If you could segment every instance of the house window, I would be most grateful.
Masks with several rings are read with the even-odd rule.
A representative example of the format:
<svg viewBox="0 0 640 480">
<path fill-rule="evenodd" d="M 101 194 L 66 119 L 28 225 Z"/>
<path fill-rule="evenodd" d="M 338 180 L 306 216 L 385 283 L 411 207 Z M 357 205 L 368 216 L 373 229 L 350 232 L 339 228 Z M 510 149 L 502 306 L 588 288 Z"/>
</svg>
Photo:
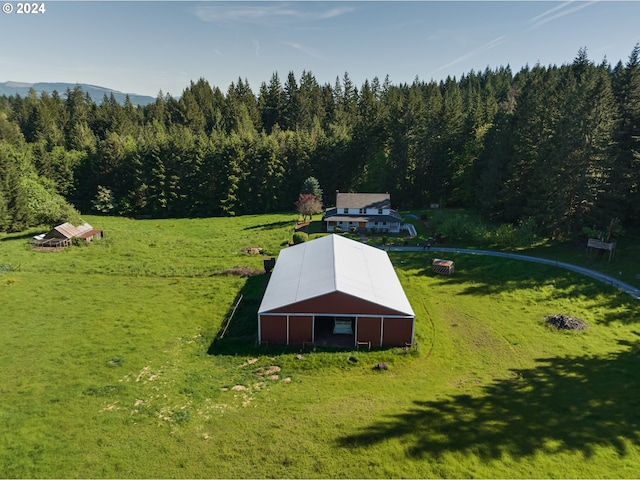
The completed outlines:
<svg viewBox="0 0 640 480">
<path fill-rule="evenodd" d="M 365 210 L 364 208 L 360 208 L 359 211 L 360 214 L 365 214 Z"/>
<path fill-rule="evenodd" d="M 348 214 L 349 212 L 348 213 L 348 208 L 344 208 L 343 210 L 343 214 Z"/>
<path fill-rule="evenodd" d="M 378 214 L 381 215 L 383 214 L 383 209 L 378 209 Z"/>
</svg>

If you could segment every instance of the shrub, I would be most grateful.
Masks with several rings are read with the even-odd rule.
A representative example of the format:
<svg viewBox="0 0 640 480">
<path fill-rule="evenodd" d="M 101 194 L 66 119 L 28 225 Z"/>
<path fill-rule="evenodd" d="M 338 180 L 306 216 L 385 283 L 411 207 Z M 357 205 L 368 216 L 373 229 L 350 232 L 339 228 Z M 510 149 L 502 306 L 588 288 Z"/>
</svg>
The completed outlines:
<svg viewBox="0 0 640 480">
<path fill-rule="evenodd" d="M 594 228 L 587 227 L 583 227 L 582 230 L 582 234 L 587 237 L 590 238 L 602 238 L 604 234 L 603 232 Z"/>
<path fill-rule="evenodd" d="M 295 232 L 293 235 L 293 243 L 296 244 L 296 245 L 307 241 L 308 237 L 307 233 L 301 232 Z"/>
<path fill-rule="evenodd" d="M 187 410 L 179 410 L 175 412 L 174 412 L 171 417 L 172 421 L 176 424 L 181 424 L 187 422 L 191 417 L 191 413 Z"/>
<path fill-rule="evenodd" d="M 88 246 L 88 242 L 84 239 L 79 238 L 77 237 L 73 237 L 71 241 L 73 246 L 80 247 L 84 247 Z"/>
<path fill-rule="evenodd" d="M 440 228 L 441 233 L 446 237 L 454 241 L 466 239 L 470 238 L 475 228 L 475 223 L 467 218 L 458 215 L 445 219 Z"/>
<path fill-rule="evenodd" d="M 517 230 L 517 238 L 518 246 L 523 247 L 530 247 L 536 241 L 537 237 L 536 233 L 537 227 L 534 218 L 529 218 L 525 221 L 520 221 Z"/>
<path fill-rule="evenodd" d="M 501 224 L 496 230 L 494 234 L 494 239 L 495 243 L 498 247 L 505 248 L 513 248 L 517 246 L 516 233 L 516 229 L 514 225 L 510 224 Z"/>
<path fill-rule="evenodd" d="M 491 242 L 493 232 L 486 224 L 482 223 L 478 223 L 474 228 L 472 235 L 476 242 L 485 245 Z"/>
<path fill-rule="evenodd" d="M 504 224 L 499 226 L 494 233 L 494 242 L 498 247 L 505 248 L 510 248 L 529 247 L 535 242 L 536 236 L 536 229 L 535 222 L 531 217 L 526 221 L 521 221 L 516 227 L 512 224 Z"/>
</svg>

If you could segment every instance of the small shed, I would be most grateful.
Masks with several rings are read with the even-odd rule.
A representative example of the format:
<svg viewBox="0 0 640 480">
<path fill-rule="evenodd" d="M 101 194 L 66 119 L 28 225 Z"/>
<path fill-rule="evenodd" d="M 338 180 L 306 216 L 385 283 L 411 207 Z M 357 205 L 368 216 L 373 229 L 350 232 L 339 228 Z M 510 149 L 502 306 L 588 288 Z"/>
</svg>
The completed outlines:
<svg viewBox="0 0 640 480">
<path fill-rule="evenodd" d="M 102 239 L 103 237 L 103 231 L 101 230 L 96 229 L 92 229 L 88 231 L 80 234 L 77 237 L 86 241 L 86 242 L 90 242 L 95 239 Z"/>
<path fill-rule="evenodd" d="M 370 347 L 391 346 L 405 346 L 414 342 L 415 316 L 386 251 L 333 234 L 281 250 L 258 311 L 258 343 L 293 345 L 302 345 L 308 343 L 320 346 L 354 347 L 364 344 Z"/>
<path fill-rule="evenodd" d="M 34 237 L 31 243 L 34 247 L 49 249 L 49 248 L 58 249 L 64 248 L 70 246 L 73 238 L 79 238 L 89 242 L 95 239 L 102 238 L 103 234 L 102 230 L 96 230 L 86 222 L 76 227 L 70 223 L 64 223 L 55 227 L 47 233 L 39 235 Z"/>
<path fill-rule="evenodd" d="M 450 260 L 434 259 L 432 262 L 432 269 L 434 273 L 445 275 L 450 275 L 454 273 L 454 262 Z"/>
<path fill-rule="evenodd" d="M 71 239 L 93 230 L 92 226 L 86 222 L 76 227 L 70 223 L 67 222 L 62 224 L 55 227 L 49 232 L 45 235 L 45 239 L 51 239 L 55 238 L 62 239 Z"/>
</svg>

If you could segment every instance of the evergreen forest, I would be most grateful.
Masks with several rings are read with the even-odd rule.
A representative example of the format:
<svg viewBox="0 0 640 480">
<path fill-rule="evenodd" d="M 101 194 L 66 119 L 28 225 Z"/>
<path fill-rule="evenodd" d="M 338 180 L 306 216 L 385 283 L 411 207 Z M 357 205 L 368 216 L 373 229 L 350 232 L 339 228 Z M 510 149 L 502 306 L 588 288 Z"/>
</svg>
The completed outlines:
<svg viewBox="0 0 640 480">
<path fill-rule="evenodd" d="M 314 176 L 323 188 L 325 205 L 334 205 L 336 190 L 358 192 L 390 192 L 394 209 L 426 208 L 432 203 L 475 209 L 489 222 L 515 224 L 532 222 L 540 235 L 570 240 L 587 228 L 603 228 L 614 217 L 627 227 L 640 221 L 640 45 L 634 46 L 626 62 L 596 64 L 582 48 L 570 64 L 526 67 L 515 73 L 507 66 L 438 81 L 392 84 L 389 78 L 368 80 L 356 87 L 346 72 L 332 84 L 320 84 L 311 72 L 289 73 L 285 78 L 276 73 L 255 90 L 241 77 L 224 91 L 202 79 L 192 81 L 178 98 L 159 93 L 154 104 L 135 106 L 128 98 L 122 105 L 111 94 L 97 104 L 79 87 L 61 93 L 0 97 L 0 232 L 20 231 L 28 227 L 75 220 L 80 212 L 159 217 L 208 217 L 292 211 L 305 179 Z"/>
</svg>

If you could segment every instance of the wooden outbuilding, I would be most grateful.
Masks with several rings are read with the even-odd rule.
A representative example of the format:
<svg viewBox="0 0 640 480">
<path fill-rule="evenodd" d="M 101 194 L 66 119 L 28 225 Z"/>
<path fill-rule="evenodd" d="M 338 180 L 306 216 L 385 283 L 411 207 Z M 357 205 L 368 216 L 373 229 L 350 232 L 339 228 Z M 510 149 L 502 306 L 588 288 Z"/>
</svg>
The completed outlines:
<svg viewBox="0 0 640 480">
<path fill-rule="evenodd" d="M 96 239 L 102 239 L 103 237 L 103 231 L 101 230 L 96 229 L 92 229 L 88 231 L 80 234 L 77 237 L 86 241 L 86 242 L 90 242 Z"/>
<path fill-rule="evenodd" d="M 382 250 L 333 234 L 281 250 L 258 311 L 258 342 L 268 344 L 301 345 L 308 343 L 321 346 L 355 347 L 361 345 L 371 347 L 412 345 L 414 341 L 415 315 L 386 252 Z"/>
<path fill-rule="evenodd" d="M 440 274 L 446 275 L 450 275 L 454 273 L 454 262 L 450 260 L 434 259 L 432 262 L 432 268 L 433 272 Z"/>
<path fill-rule="evenodd" d="M 52 229 L 48 233 L 36 236 L 31 243 L 34 247 L 46 249 L 50 248 L 55 249 L 59 249 L 67 247 L 71 245 L 73 238 L 78 238 L 88 242 L 94 239 L 103 238 L 103 231 L 95 229 L 86 222 L 76 227 L 70 223 L 65 223 L 57 226 Z"/>
</svg>

